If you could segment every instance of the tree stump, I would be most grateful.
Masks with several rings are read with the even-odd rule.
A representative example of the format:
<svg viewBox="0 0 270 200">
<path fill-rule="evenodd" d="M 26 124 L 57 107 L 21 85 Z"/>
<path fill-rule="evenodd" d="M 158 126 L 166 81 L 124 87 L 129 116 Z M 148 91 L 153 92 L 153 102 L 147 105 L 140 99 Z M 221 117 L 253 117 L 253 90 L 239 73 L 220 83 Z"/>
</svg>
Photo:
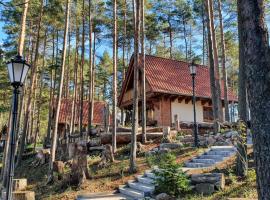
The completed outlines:
<svg viewBox="0 0 270 200">
<path fill-rule="evenodd" d="M 27 179 L 23 178 L 24 179 L 13 179 L 13 190 L 15 191 L 19 191 L 26 190 L 27 184 Z"/>
<path fill-rule="evenodd" d="M 87 149 L 85 145 L 80 145 L 76 143 L 74 147 L 75 147 L 74 156 L 71 167 L 70 179 L 69 181 L 71 185 L 79 187 L 85 180 L 86 178 L 89 179 L 91 178 L 87 167 Z"/>
<path fill-rule="evenodd" d="M 53 164 L 53 172 L 57 173 L 58 177 L 58 180 L 61 180 L 64 173 L 64 163 L 61 161 L 54 161 Z"/>
<path fill-rule="evenodd" d="M 104 150 L 102 152 L 101 161 L 98 165 L 98 167 L 105 167 L 110 163 L 114 162 L 114 157 L 112 149 L 112 146 L 108 144 L 104 146 Z"/>
<path fill-rule="evenodd" d="M 36 156 L 36 158 L 32 163 L 31 165 L 35 167 L 37 167 L 44 164 L 49 162 L 50 156 L 50 149 L 42 149 L 41 151 L 40 149 Z"/>
<path fill-rule="evenodd" d="M 35 192 L 31 191 L 16 191 L 12 192 L 12 200 L 35 200 Z M 2 195 L 2 199 L 6 199 L 6 192 L 3 192 Z"/>
</svg>

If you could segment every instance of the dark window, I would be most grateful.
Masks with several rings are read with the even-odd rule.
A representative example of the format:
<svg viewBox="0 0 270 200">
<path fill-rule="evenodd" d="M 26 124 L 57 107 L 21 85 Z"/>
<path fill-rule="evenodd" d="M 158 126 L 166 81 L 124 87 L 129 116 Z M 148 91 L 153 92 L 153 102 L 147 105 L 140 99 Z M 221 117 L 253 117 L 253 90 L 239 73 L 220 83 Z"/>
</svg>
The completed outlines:
<svg viewBox="0 0 270 200">
<path fill-rule="evenodd" d="M 203 107 L 203 120 L 206 122 L 210 122 L 214 120 L 212 107 Z"/>
</svg>

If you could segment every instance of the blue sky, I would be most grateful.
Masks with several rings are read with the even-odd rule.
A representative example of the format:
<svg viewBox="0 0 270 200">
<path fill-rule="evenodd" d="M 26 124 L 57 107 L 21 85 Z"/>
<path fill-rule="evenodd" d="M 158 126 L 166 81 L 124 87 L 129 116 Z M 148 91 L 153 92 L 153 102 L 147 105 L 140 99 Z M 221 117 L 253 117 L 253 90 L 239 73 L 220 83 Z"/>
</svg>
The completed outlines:
<svg viewBox="0 0 270 200">
<path fill-rule="evenodd" d="M 0 44 L 4 43 L 3 42 L 4 37 L 5 39 L 5 34 L 2 29 L 3 27 L 3 22 L 0 22 Z M 0 9 L 0 11 L 1 11 L 1 10 Z"/>
</svg>

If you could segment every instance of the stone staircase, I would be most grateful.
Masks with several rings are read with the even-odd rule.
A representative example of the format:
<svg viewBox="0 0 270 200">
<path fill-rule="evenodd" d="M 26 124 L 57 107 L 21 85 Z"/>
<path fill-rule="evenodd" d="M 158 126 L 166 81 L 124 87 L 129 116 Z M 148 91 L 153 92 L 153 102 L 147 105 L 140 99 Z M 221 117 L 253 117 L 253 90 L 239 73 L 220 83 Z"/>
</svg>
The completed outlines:
<svg viewBox="0 0 270 200">
<path fill-rule="evenodd" d="M 119 186 L 119 192 L 122 194 L 127 196 L 127 199 L 134 200 L 138 200 L 143 199 L 147 197 L 149 197 L 148 199 L 152 199 L 150 197 L 151 195 L 154 191 L 155 190 L 154 181 L 155 176 L 153 172 L 150 170 L 146 170 L 144 174 L 142 175 L 138 175 L 136 176 L 136 180 L 128 181 L 129 182 L 125 185 Z"/>
<path fill-rule="evenodd" d="M 224 161 L 232 156 L 236 154 L 236 148 L 232 146 L 212 146 L 209 150 L 200 155 L 185 163 L 185 167 L 188 168 L 203 168 L 212 167 L 219 163 Z"/>
<path fill-rule="evenodd" d="M 152 170 L 146 170 L 143 175 L 137 175 L 135 180 L 131 180 L 125 185 L 119 186 L 118 192 L 104 194 L 104 193 L 97 194 L 79 195 L 76 200 L 141 200 L 145 199 L 152 200 L 151 196 L 155 189 L 154 183 L 155 175 Z M 191 169 L 203 168 L 212 167 L 219 163 L 224 161 L 232 156 L 236 154 L 236 148 L 232 146 L 212 146 L 209 150 L 202 154 L 185 163 L 185 167 L 183 169 L 185 172 Z M 154 170 L 158 170 L 156 167 Z"/>
</svg>

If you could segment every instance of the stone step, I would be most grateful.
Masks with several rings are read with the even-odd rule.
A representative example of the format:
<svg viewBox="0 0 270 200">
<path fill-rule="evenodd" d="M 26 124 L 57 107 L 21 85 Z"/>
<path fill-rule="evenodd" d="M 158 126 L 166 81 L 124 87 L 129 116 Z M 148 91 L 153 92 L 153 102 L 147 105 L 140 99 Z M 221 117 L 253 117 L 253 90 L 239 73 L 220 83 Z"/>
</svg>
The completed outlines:
<svg viewBox="0 0 270 200">
<path fill-rule="evenodd" d="M 200 168 L 209 167 L 213 165 L 214 164 L 200 163 L 189 162 L 185 164 L 187 166 L 185 167 L 194 168 Z"/>
<path fill-rule="evenodd" d="M 154 192 L 155 188 L 155 186 L 153 185 L 146 184 L 138 182 L 132 181 L 128 181 L 128 185 L 129 187 L 137 190 L 142 191 L 144 192 L 146 196 L 148 196 L 147 193 L 149 193 L 150 194 Z"/>
<path fill-rule="evenodd" d="M 145 176 L 147 176 L 149 178 L 155 179 L 156 177 L 152 170 L 146 170 L 145 172 Z"/>
<path fill-rule="evenodd" d="M 128 196 L 132 199 L 141 199 L 145 197 L 145 195 L 143 191 L 141 191 L 127 187 L 128 186 L 119 186 L 119 191 L 120 193 Z"/>
<path fill-rule="evenodd" d="M 119 193 L 95 193 L 93 194 L 81 194 L 77 196 L 76 200 L 131 200 L 134 199 L 126 195 Z"/>
<path fill-rule="evenodd" d="M 142 175 L 138 175 L 137 178 L 138 182 L 151 185 L 152 184 L 154 184 L 154 180 L 151 178 L 146 177 Z"/>
<path fill-rule="evenodd" d="M 225 157 L 231 156 L 234 152 L 230 151 L 220 151 L 212 150 L 205 153 L 208 155 L 219 155 Z"/>
<path fill-rule="evenodd" d="M 197 158 L 202 159 L 212 159 L 216 161 L 217 162 L 223 161 L 224 158 L 222 156 L 218 155 L 210 155 L 204 154 L 200 156 Z"/>
<path fill-rule="evenodd" d="M 211 149 L 212 150 L 227 151 L 234 151 L 237 149 L 233 146 L 212 146 Z"/>
<path fill-rule="evenodd" d="M 191 162 L 196 163 L 203 163 L 210 164 L 214 164 L 217 162 L 213 159 L 208 159 L 196 158 L 191 160 L 193 161 Z"/>
</svg>

